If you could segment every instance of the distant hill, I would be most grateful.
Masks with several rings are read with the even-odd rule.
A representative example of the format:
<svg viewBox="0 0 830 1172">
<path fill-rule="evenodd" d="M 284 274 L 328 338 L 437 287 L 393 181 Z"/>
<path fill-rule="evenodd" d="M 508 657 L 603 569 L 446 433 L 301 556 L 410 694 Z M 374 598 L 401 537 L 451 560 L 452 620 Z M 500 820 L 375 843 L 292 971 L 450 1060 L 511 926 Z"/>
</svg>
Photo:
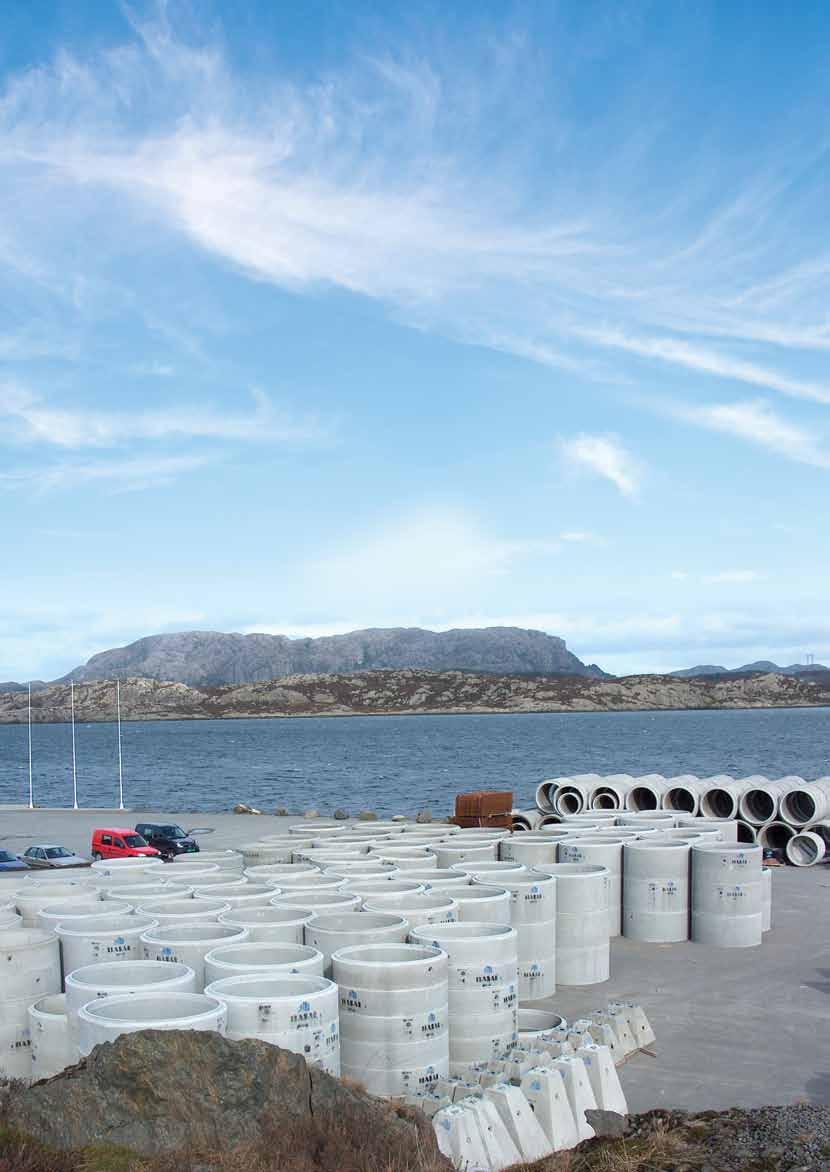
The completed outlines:
<svg viewBox="0 0 830 1172">
<path fill-rule="evenodd" d="M 787 666 L 780 666 L 771 661 L 762 660 L 746 664 L 740 667 L 731 669 L 718 665 L 701 665 L 668 673 L 671 677 L 682 678 L 691 678 L 715 676 L 743 675 L 749 673 L 776 673 L 782 675 L 798 677 L 815 675 L 830 671 L 827 666 L 819 664 L 794 664 Z"/>
<path fill-rule="evenodd" d="M 195 687 L 233 685 L 271 680 L 298 674 L 318 674 L 376 670 L 417 669 L 442 672 L 456 670 L 512 675 L 604 677 L 605 673 L 594 665 L 587 665 L 569 651 L 563 639 L 538 631 L 509 626 L 436 632 L 417 628 L 366 629 L 335 636 L 293 639 L 280 635 L 207 632 L 195 631 L 147 636 L 125 647 L 101 652 L 57 682 L 89 682 L 136 677 L 189 684 Z"/>
</svg>

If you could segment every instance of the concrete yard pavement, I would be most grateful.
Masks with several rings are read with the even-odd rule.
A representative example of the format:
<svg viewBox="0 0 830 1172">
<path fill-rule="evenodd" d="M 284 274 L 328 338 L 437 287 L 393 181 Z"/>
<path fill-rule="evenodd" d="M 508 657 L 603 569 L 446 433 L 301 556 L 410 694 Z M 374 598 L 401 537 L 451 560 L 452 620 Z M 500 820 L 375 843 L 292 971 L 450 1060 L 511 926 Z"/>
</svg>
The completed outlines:
<svg viewBox="0 0 830 1172">
<path fill-rule="evenodd" d="M 830 866 L 809 869 L 778 868 L 773 871 L 773 926 L 759 949 L 713 949 L 694 944 L 646 945 L 623 939 L 612 942 L 610 981 L 586 988 L 562 988 L 546 1003 L 571 1020 L 614 999 L 633 999 L 644 1006 L 657 1034 L 653 1057 L 637 1054 L 621 1069 L 621 1080 L 632 1112 L 668 1106 L 693 1110 L 801 1102 L 830 1103 Z M 227 814 L 0 809 L 0 845 L 19 853 L 33 842 L 57 842 L 87 854 L 93 826 L 134 825 L 136 821 L 176 821 L 186 828 L 212 826 L 216 831 L 203 840 L 205 846 L 236 846 L 303 821 L 302 817 L 248 816 Z"/>
</svg>

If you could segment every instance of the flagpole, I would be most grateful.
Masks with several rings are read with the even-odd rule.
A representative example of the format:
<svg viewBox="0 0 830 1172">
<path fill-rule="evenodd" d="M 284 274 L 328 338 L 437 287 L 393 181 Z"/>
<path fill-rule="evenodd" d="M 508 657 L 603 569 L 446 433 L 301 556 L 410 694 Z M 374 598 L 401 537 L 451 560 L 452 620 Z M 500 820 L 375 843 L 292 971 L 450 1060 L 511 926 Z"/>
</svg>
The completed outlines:
<svg viewBox="0 0 830 1172">
<path fill-rule="evenodd" d="M 29 809 L 34 809 L 33 796 L 33 774 L 32 751 L 32 717 L 31 694 L 31 681 L 28 685 L 28 762 L 29 784 Z"/>
<path fill-rule="evenodd" d="M 119 788 L 119 810 L 124 810 L 123 791 L 122 745 L 121 728 L 120 684 L 120 680 L 116 680 L 117 721 L 118 747 L 118 766 Z"/>
<path fill-rule="evenodd" d="M 74 693 L 74 681 L 71 681 L 71 720 L 72 742 L 72 760 L 73 782 L 73 809 L 78 810 L 77 787 L 76 749 L 75 734 L 75 716 Z"/>
</svg>

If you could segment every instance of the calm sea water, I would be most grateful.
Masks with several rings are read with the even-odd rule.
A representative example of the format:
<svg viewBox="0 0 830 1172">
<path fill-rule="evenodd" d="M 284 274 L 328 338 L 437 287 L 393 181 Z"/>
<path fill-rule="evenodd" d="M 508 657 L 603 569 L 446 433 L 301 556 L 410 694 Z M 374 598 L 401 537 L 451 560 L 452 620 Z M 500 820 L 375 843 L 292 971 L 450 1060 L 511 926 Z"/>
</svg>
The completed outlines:
<svg viewBox="0 0 830 1172">
<path fill-rule="evenodd" d="M 819 777 L 830 774 L 830 708 L 701 712 L 662 712 L 222 720 L 124 723 L 123 732 L 125 802 L 136 807 L 217 812 L 243 800 L 269 810 L 281 805 L 298 812 L 313 806 L 328 814 L 341 806 L 351 813 L 370 808 L 383 815 L 432 807 L 435 812 L 447 810 L 456 791 L 496 787 L 514 790 L 517 806 L 532 806 L 536 783 L 546 777 L 577 772 L 681 773 Z M 117 748 L 114 724 L 79 724 L 76 730 L 79 803 L 84 806 L 111 806 L 117 802 Z M 69 725 L 36 725 L 33 730 L 35 803 L 53 806 L 71 805 L 71 746 Z M 0 804 L 28 801 L 27 727 L 0 725 Z"/>
</svg>

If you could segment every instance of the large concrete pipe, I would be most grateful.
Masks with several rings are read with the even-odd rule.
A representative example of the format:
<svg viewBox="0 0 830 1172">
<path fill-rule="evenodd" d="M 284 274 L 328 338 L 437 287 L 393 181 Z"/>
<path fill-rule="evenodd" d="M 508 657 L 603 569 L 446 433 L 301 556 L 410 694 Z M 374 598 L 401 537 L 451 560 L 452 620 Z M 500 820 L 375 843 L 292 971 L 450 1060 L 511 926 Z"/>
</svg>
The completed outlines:
<svg viewBox="0 0 830 1172">
<path fill-rule="evenodd" d="M 54 933 L 36 929 L 11 928 L 0 930 L 0 1075 L 10 1079 L 31 1077 L 32 1069 L 28 1009 L 32 1003 L 47 995 L 60 993 L 61 987 L 61 971 L 59 945 Z"/>
<path fill-rule="evenodd" d="M 240 944 L 220 945 L 208 952 L 205 958 L 205 986 L 227 977 L 250 975 L 274 976 L 279 975 L 323 976 L 324 963 L 322 954 L 318 949 L 305 945 L 260 942 L 256 943 L 248 941 Z"/>
<path fill-rule="evenodd" d="M 174 856 L 172 861 L 177 870 L 191 866 L 201 866 L 205 863 L 216 865 L 222 872 L 226 872 L 231 875 L 241 875 L 245 864 L 243 854 L 239 851 L 228 848 L 224 849 L 202 849 L 197 853 L 191 853 Z"/>
<path fill-rule="evenodd" d="M 135 915 L 147 917 L 159 924 L 172 924 L 191 923 L 200 921 L 211 922 L 218 922 L 218 918 L 221 913 L 230 910 L 231 904 L 224 900 L 217 900 L 206 897 L 200 900 L 188 899 L 148 903 L 137 907 Z"/>
<path fill-rule="evenodd" d="M 313 912 L 307 908 L 295 908 L 257 907 L 245 909 L 234 909 L 219 916 L 219 923 L 227 926 L 244 928 L 248 933 L 248 938 L 253 941 L 267 941 L 291 943 L 303 943 L 304 927 L 311 920 Z"/>
<path fill-rule="evenodd" d="M 305 824 L 296 824 L 288 827 L 288 834 L 300 837 L 307 837 L 333 839 L 339 838 L 349 832 L 347 827 L 341 824 L 331 823 L 322 823 L 315 818 L 313 825 Z"/>
<path fill-rule="evenodd" d="M 139 993 L 190 993 L 196 991 L 196 977 L 192 968 L 184 963 L 152 960 L 106 962 L 83 966 L 67 975 L 65 1004 L 71 1041 L 76 1050 L 80 1044 L 80 1009 L 91 1002 L 111 996 L 128 996 Z"/>
<path fill-rule="evenodd" d="M 388 879 L 372 877 L 356 878 L 349 881 L 344 891 L 359 895 L 361 902 L 370 899 L 375 893 L 398 894 L 412 894 L 426 890 L 423 885 L 413 880 L 392 878 Z"/>
<path fill-rule="evenodd" d="M 591 864 L 558 863 L 536 868 L 537 873 L 554 876 L 557 884 L 556 943 L 557 984 L 562 985 L 589 985 L 604 982 L 610 976 L 610 942 L 608 918 L 610 876 L 607 867 Z"/>
<path fill-rule="evenodd" d="M 585 837 L 570 841 L 560 842 L 558 849 L 558 862 L 575 864 L 587 863 L 606 867 L 609 875 L 608 898 L 608 930 L 611 938 L 619 936 L 622 930 L 622 862 L 624 838 Z"/>
<path fill-rule="evenodd" d="M 787 791 L 791 780 L 798 784 L 798 779 L 776 780 L 759 779 L 742 779 L 743 792 L 739 802 L 739 812 L 742 819 L 757 827 L 774 820 L 778 817 L 780 800 Z"/>
<path fill-rule="evenodd" d="M 125 915 L 75 918 L 68 918 L 57 925 L 55 930 L 59 939 L 64 973 L 69 974 L 82 967 L 104 961 L 118 962 L 137 961 L 141 958 L 141 933 L 158 922 L 147 915 L 136 914 Z"/>
<path fill-rule="evenodd" d="M 554 812 L 554 798 L 559 785 L 567 779 L 561 778 L 545 779 L 536 786 L 535 799 L 537 809 L 542 813 L 550 813 Z"/>
<path fill-rule="evenodd" d="M 825 843 L 827 856 L 830 857 L 830 820 L 823 820 L 809 824 L 805 829 L 810 832 L 817 834 L 822 838 Z"/>
<path fill-rule="evenodd" d="M 298 891 L 290 890 L 273 895 L 270 906 L 284 910 L 297 909 L 306 909 L 315 914 L 332 913 L 351 910 L 359 910 L 362 902 L 359 895 L 344 890 L 330 891 Z"/>
<path fill-rule="evenodd" d="M 68 918 L 79 919 L 90 916 L 97 917 L 102 914 L 111 915 L 119 915 L 132 914 L 136 909 L 129 903 L 113 900 L 85 906 L 59 903 L 51 904 L 39 911 L 37 917 L 36 927 L 45 930 L 54 931 L 58 923 Z"/>
<path fill-rule="evenodd" d="M 397 866 L 391 862 L 384 862 L 374 857 L 366 856 L 364 860 L 356 861 L 349 860 L 326 864 L 324 868 L 324 874 L 335 875 L 345 878 L 350 878 L 354 876 L 365 877 L 371 876 L 388 877 L 399 874 Z"/>
<path fill-rule="evenodd" d="M 804 827 L 814 822 L 830 818 L 830 779 L 826 778 L 787 789 L 780 799 L 780 818 L 796 827 Z"/>
<path fill-rule="evenodd" d="M 411 870 L 424 870 L 437 869 L 437 857 L 431 849 L 423 853 L 390 856 L 383 854 L 377 856 L 381 861 L 393 863 L 400 877 L 404 877 Z"/>
<path fill-rule="evenodd" d="M 130 875 L 135 876 L 153 871 L 164 865 L 160 856 L 136 856 L 93 861 L 90 870 L 92 875 L 101 878 L 123 875 Z"/>
<path fill-rule="evenodd" d="M 511 811 L 511 827 L 514 832 L 527 832 L 535 830 L 538 826 L 541 819 L 541 813 L 538 809 L 530 810 L 521 810 L 515 809 Z"/>
<path fill-rule="evenodd" d="M 725 842 L 738 842 L 739 821 L 735 819 L 721 819 L 687 816 L 680 814 L 675 819 L 678 828 L 687 827 L 691 829 L 698 829 L 716 826 L 721 832 L 721 840 Z M 753 829 L 751 842 L 755 840 L 755 833 Z"/>
<path fill-rule="evenodd" d="M 340 948 L 363 944 L 405 943 L 409 932 L 408 922 L 402 916 L 391 913 L 373 913 L 358 911 L 315 915 L 305 928 L 304 939 L 306 944 L 323 952 L 325 972 L 331 973 L 331 954 Z"/>
<path fill-rule="evenodd" d="M 220 945 L 245 943 L 250 939 L 248 931 L 243 927 L 211 922 L 200 922 L 196 924 L 162 925 L 147 929 L 140 937 L 143 960 L 184 965 L 193 970 L 195 981 L 195 992 L 203 991 L 205 980 L 205 956 Z"/>
<path fill-rule="evenodd" d="M 652 842 L 647 840 L 624 844 L 623 853 L 623 903 L 622 930 L 625 937 L 645 942 L 666 943 L 684 941 L 689 938 L 690 885 L 689 880 L 690 859 L 688 843 L 681 841 Z"/>
<path fill-rule="evenodd" d="M 37 885 L 33 884 L 29 887 L 19 889 L 12 894 L 12 898 L 21 917 L 25 928 L 36 928 L 38 914 L 41 909 L 57 902 L 78 907 L 79 911 L 91 907 L 101 907 L 100 892 L 94 888 L 67 887 L 61 884 Z"/>
<path fill-rule="evenodd" d="M 691 846 L 692 895 L 691 902 L 691 940 L 716 947 L 751 947 L 761 944 L 763 926 L 762 889 L 762 848 L 758 846 L 730 846 L 723 844 L 705 844 Z"/>
<path fill-rule="evenodd" d="M 571 814 L 578 814 L 587 808 L 588 800 L 591 790 L 587 785 L 570 780 L 558 787 L 553 798 L 553 805 L 554 811 L 559 817 Z"/>
<path fill-rule="evenodd" d="M 332 958 L 333 977 L 339 988 L 342 1074 L 361 1082 L 369 1092 L 386 1098 L 422 1093 L 449 1074 L 449 999 L 447 954 L 438 947 L 406 944 L 347 947 L 336 951 Z"/>
<path fill-rule="evenodd" d="M 491 1061 L 508 1051 L 517 1041 L 518 973 L 517 934 L 512 927 L 492 923 L 463 922 L 454 924 L 433 924 L 414 929 L 411 935 L 413 943 L 442 950 L 448 954 L 449 1062 L 451 1075 L 467 1075 L 474 1064 Z"/>
<path fill-rule="evenodd" d="M 705 784 L 700 796 L 700 814 L 706 818 L 727 819 L 736 819 L 739 815 L 739 805 L 743 790 L 741 783 L 727 775 L 714 775 L 703 780 Z"/>
<path fill-rule="evenodd" d="M 285 863 L 268 864 L 246 868 L 242 874 L 252 882 L 280 886 L 280 879 L 284 876 L 296 876 L 314 874 L 322 874 L 321 869 L 314 864 L 308 863 L 293 863 L 289 862 Z"/>
<path fill-rule="evenodd" d="M 675 816 L 671 811 L 652 810 L 650 811 L 620 813 L 616 819 L 616 825 L 621 826 L 640 827 L 648 829 L 670 827 L 675 825 Z"/>
<path fill-rule="evenodd" d="M 285 874 L 274 880 L 274 886 L 281 891 L 300 891 L 307 890 L 311 891 L 324 890 L 333 891 L 345 889 L 348 880 L 344 877 L 334 874 L 315 872 L 304 872 L 296 874 Z"/>
<path fill-rule="evenodd" d="M 515 835 L 499 844 L 500 860 L 517 863 L 526 866 L 530 866 L 555 862 L 557 838 L 550 835 L 533 832 L 518 835 Z"/>
<path fill-rule="evenodd" d="M 393 913 L 401 916 L 407 920 L 411 929 L 426 924 L 438 922 L 455 922 L 459 919 L 458 905 L 449 893 L 395 893 L 389 894 L 380 892 L 373 895 L 364 903 L 364 910 L 368 912 Z"/>
<path fill-rule="evenodd" d="M 511 921 L 510 895 L 504 887 L 493 885 L 484 885 L 474 884 L 449 891 L 444 894 L 451 895 L 457 909 L 457 919 L 462 922 L 484 922 L 510 925 Z"/>
<path fill-rule="evenodd" d="M 787 845 L 796 833 L 796 829 L 786 823 L 779 821 L 774 821 L 757 828 L 757 845 L 762 848 L 776 850 L 785 852 Z"/>
<path fill-rule="evenodd" d="M 610 775 L 604 778 L 589 791 L 588 805 L 591 811 L 612 813 L 625 808 L 626 799 L 635 779 L 629 775 Z"/>
<path fill-rule="evenodd" d="M 502 874 L 520 875 L 527 873 L 528 869 L 523 863 L 513 860 L 506 859 L 504 860 L 486 860 L 479 862 L 468 862 L 452 864 L 450 869 L 466 874 L 473 880 L 478 879 L 483 882 L 497 882 Z"/>
<path fill-rule="evenodd" d="M 222 1003 L 227 1012 L 226 1036 L 233 1040 L 256 1039 L 302 1055 L 308 1064 L 319 1067 L 335 1077 L 340 1075 L 340 1045 L 338 1021 L 338 990 L 334 982 L 323 977 L 308 975 L 270 974 L 231 976 L 216 980 L 207 986 L 206 995 L 214 997 Z"/>
<path fill-rule="evenodd" d="M 497 860 L 498 854 L 499 840 L 495 839 L 486 842 L 470 841 L 462 841 L 458 838 L 454 838 L 452 843 L 437 843 L 434 848 L 437 859 L 437 865 L 438 869 L 450 868 L 454 863 L 472 861 Z"/>
<path fill-rule="evenodd" d="M 77 1054 L 71 1042 L 64 994 L 51 994 L 36 1001 L 29 1008 L 29 1029 L 31 1045 L 31 1070 L 33 1080 L 37 1081 L 53 1077 L 77 1061 Z"/>
<path fill-rule="evenodd" d="M 94 1047 L 105 1042 L 111 1042 L 123 1034 L 149 1030 L 192 1030 L 225 1033 L 226 1010 L 223 1004 L 213 997 L 196 993 L 167 993 L 157 992 L 105 997 L 83 1006 L 79 1012 L 79 1050 L 82 1057 L 89 1055 Z"/>
<path fill-rule="evenodd" d="M 158 899 L 172 898 L 176 899 L 192 895 L 192 887 L 172 886 L 165 881 L 155 882 L 150 881 L 142 883 L 119 885 L 115 887 L 100 890 L 101 902 L 106 904 L 106 909 L 100 909 L 110 911 L 113 903 L 129 903 L 134 906 Z"/>
<path fill-rule="evenodd" d="M 208 885 L 212 882 L 223 883 L 227 881 L 227 873 L 220 872 L 217 867 L 207 867 L 202 868 L 192 867 L 183 869 L 179 872 L 170 872 L 170 878 L 166 880 L 167 887 L 183 891 L 191 892 L 196 884 Z M 240 879 L 244 879 L 243 875 Z"/>
<path fill-rule="evenodd" d="M 534 1049 L 535 1044 L 542 1035 L 567 1024 L 563 1017 L 546 1008 L 520 1004 L 518 1014 L 519 1045 Z"/>
<path fill-rule="evenodd" d="M 525 873 L 518 875 L 505 871 L 498 878 L 498 884 L 509 892 L 510 900 L 510 923 L 517 933 L 518 989 L 520 1001 L 535 1000 L 550 996 L 556 991 L 556 923 L 557 891 L 556 880 L 542 874 Z M 475 879 L 473 883 L 483 885 L 486 881 Z"/>
<path fill-rule="evenodd" d="M 660 774 L 650 774 L 634 778 L 631 786 L 626 795 L 625 808 L 630 813 L 640 813 L 660 810 L 663 797 L 668 787 L 667 780 Z"/>
<path fill-rule="evenodd" d="M 695 775 L 686 774 L 666 778 L 667 787 L 662 796 L 661 805 L 663 809 L 693 817 L 697 815 L 699 808 L 701 796 L 707 784 Z"/>
<path fill-rule="evenodd" d="M 221 900 L 232 907 L 261 906 L 268 906 L 273 898 L 275 888 L 262 884 L 256 884 L 249 882 L 246 886 L 236 887 L 217 885 L 211 887 L 194 889 L 193 898 L 197 903 L 206 900 L 216 901 Z"/>
<path fill-rule="evenodd" d="M 795 866 L 804 867 L 814 866 L 825 858 L 826 846 L 823 837 L 808 831 L 801 831 L 793 835 L 786 845 L 785 850 L 788 861 Z"/>
<path fill-rule="evenodd" d="M 581 826 L 593 827 L 607 825 L 613 825 L 620 811 L 611 809 L 593 809 L 579 814 L 569 815 L 562 818 L 560 825 L 564 828 L 577 828 Z"/>
<path fill-rule="evenodd" d="M 305 839 L 289 836 L 271 838 L 267 836 L 255 844 L 249 844 L 248 852 L 241 850 L 243 857 L 244 871 L 257 867 L 273 865 L 284 865 L 292 863 L 294 851 L 305 848 L 311 849 L 313 840 L 309 837 Z M 259 848 L 267 848 L 267 857 L 262 857 L 265 852 Z"/>
<path fill-rule="evenodd" d="M 449 868 L 431 868 L 423 870 L 415 869 L 407 869 L 407 879 L 423 886 L 424 890 L 428 892 L 450 890 L 470 883 L 470 877 L 463 873 L 453 871 Z"/>
</svg>

